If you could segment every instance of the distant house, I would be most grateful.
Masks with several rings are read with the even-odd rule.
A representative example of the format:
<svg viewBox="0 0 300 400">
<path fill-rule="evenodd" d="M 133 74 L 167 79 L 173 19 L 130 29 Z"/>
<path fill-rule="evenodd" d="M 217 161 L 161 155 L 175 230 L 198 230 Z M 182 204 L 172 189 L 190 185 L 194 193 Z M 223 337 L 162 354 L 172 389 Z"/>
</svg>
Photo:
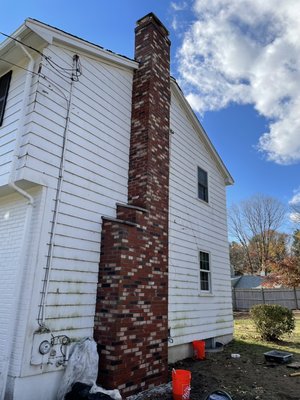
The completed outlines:
<svg viewBox="0 0 300 400">
<path fill-rule="evenodd" d="M 273 288 L 279 288 L 283 287 L 283 286 L 277 276 L 273 274 L 270 274 L 266 276 L 252 275 L 245 275 L 235 276 L 231 277 L 231 282 L 232 288 L 237 289 L 250 289 Z"/>
<path fill-rule="evenodd" d="M 260 288 L 262 287 L 265 280 L 265 276 L 251 275 L 240 275 L 242 276 L 232 277 L 232 287 L 236 289 L 253 289 Z"/>
<path fill-rule="evenodd" d="M 167 378 L 167 361 L 174 361 L 191 355 L 191 341 L 198 339 L 227 342 L 231 339 L 233 326 L 226 216 L 226 186 L 232 184 L 233 180 L 169 71 L 169 42 L 167 30 L 152 13 L 137 21 L 135 61 L 30 18 L 0 46 L 0 368 L 0 391 L 7 399 L 54 400 L 72 343 L 92 335 L 97 342 L 100 356 L 99 379 L 104 386 L 118 387 L 124 396 L 164 382 Z"/>
</svg>

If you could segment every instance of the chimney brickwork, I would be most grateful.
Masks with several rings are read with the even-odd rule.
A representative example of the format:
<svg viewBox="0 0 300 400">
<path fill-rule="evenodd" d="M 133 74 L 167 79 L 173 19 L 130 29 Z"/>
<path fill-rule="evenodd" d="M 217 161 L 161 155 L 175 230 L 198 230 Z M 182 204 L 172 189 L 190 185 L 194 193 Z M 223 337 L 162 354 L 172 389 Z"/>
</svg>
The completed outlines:
<svg viewBox="0 0 300 400">
<path fill-rule="evenodd" d="M 152 12 L 137 22 L 136 35 L 135 58 L 141 64 L 134 74 L 132 102 L 132 120 L 130 150 L 128 192 L 128 205 L 117 204 L 117 219 L 103 218 L 97 299 L 94 336 L 98 344 L 100 358 L 99 373 L 99 382 L 107 388 L 119 388 L 124 396 L 167 382 L 168 322 L 168 221 L 169 139 L 170 89 L 170 44 L 167 30 Z"/>
</svg>

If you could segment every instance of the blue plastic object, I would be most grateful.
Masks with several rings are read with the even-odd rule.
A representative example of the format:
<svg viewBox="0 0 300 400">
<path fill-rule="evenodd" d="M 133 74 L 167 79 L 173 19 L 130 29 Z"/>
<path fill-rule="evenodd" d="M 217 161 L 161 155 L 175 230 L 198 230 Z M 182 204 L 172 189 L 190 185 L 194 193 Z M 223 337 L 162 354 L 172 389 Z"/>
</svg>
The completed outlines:
<svg viewBox="0 0 300 400">
<path fill-rule="evenodd" d="M 205 400 L 232 400 L 231 396 L 227 393 L 221 390 L 218 390 L 211 392 L 206 398 Z"/>
</svg>

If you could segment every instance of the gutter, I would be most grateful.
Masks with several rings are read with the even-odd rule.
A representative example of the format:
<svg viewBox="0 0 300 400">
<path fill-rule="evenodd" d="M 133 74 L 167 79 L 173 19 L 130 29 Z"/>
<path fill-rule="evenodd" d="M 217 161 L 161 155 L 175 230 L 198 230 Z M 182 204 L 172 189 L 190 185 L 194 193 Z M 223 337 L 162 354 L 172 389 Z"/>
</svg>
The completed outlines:
<svg viewBox="0 0 300 400">
<path fill-rule="evenodd" d="M 16 173 L 17 163 L 20 151 L 22 137 L 24 133 L 24 125 L 26 114 L 26 102 L 28 101 L 32 80 L 32 76 L 30 72 L 27 72 L 24 88 L 21 112 L 21 115 L 19 121 L 11 169 L 7 185 L 21 196 L 25 198 L 27 202 L 27 207 L 24 225 L 22 242 L 16 277 L 15 290 L 15 297 L 12 305 L 10 322 L 7 328 L 8 338 L 8 342 L 3 355 L 4 363 L 4 369 L 2 372 L 0 382 L 0 400 L 4 399 L 13 345 L 16 330 L 18 321 L 18 309 L 21 299 L 21 287 L 23 286 L 29 291 L 28 285 L 24 284 L 25 275 L 27 246 L 34 201 L 33 197 L 27 192 L 21 188 L 16 183 Z M 21 43 L 18 44 L 29 60 L 27 67 L 27 71 L 33 71 L 34 65 L 35 63 L 33 58 Z"/>
</svg>

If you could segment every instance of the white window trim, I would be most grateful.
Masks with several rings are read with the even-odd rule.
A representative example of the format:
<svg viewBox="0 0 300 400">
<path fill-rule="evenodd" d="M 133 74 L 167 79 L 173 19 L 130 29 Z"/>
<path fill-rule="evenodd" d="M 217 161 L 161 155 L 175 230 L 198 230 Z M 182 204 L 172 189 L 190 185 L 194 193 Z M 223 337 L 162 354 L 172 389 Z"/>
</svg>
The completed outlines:
<svg viewBox="0 0 300 400">
<path fill-rule="evenodd" d="M 212 259 L 211 252 L 203 249 L 198 249 L 198 258 L 199 278 L 199 292 L 201 296 L 211 296 L 213 295 L 212 280 Z M 209 271 L 205 270 L 201 270 L 200 259 L 200 252 L 208 254 L 209 260 Z M 209 281 L 208 279 L 209 285 L 209 290 L 205 290 L 201 289 L 201 271 L 206 272 L 208 272 Z"/>
<path fill-rule="evenodd" d="M 198 164 L 197 163 L 196 170 L 196 175 L 195 173 L 196 179 L 196 199 L 203 204 L 208 205 L 210 205 L 210 189 L 209 191 L 210 185 L 210 177 L 208 171 L 204 168 Z M 205 172 L 206 172 L 207 176 L 207 193 L 208 201 L 202 200 L 204 199 L 199 198 L 198 185 L 198 168 L 199 168 Z"/>
<path fill-rule="evenodd" d="M 6 90 L 3 97 L 1 99 L 1 107 L 0 122 L 0 126 L 4 125 L 3 124 L 4 119 L 5 115 L 5 111 L 7 106 L 7 101 L 9 93 L 11 82 L 12 74 L 12 70 L 11 70 L 0 76 L 0 79 L 2 79 L 6 77 Z"/>
</svg>

